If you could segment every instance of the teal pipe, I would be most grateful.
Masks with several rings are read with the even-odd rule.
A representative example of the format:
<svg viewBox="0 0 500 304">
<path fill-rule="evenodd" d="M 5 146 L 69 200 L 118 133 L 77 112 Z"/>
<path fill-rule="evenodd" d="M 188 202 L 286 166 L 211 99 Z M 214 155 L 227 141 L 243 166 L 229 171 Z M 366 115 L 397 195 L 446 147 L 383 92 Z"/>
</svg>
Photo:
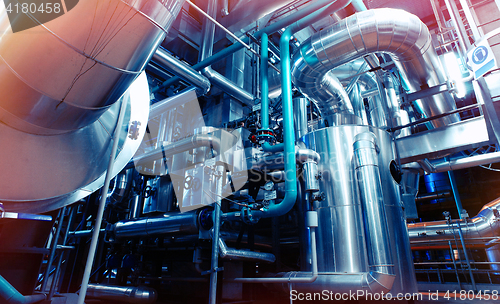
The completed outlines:
<svg viewBox="0 0 500 304">
<path fill-rule="evenodd" d="M 357 12 L 366 11 L 367 9 L 367 8 L 362 0 L 352 0 L 352 4 L 353 6 Z"/>
<path fill-rule="evenodd" d="M 260 69 L 261 77 L 261 111 L 262 129 L 269 129 L 269 98 L 268 69 L 268 34 L 264 33 L 261 39 L 261 65 Z"/>
<path fill-rule="evenodd" d="M 28 304 L 40 302 L 46 299 L 46 296 L 43 294 L 32 295 L 24 296 L 20 293 L 6 280 L 0 275 L 0 303 L 13 304 Z"/>
<path fill-rule="evenodd" d="M 268 209 L 251 211 L 252 217 L 273 217 L 285 214 L 291 210 L 295 203 L 297 198 L 297 179 L 295 149 L 295 134 L 293 121 L 292 104 L 292 88 L 290 64 L 290 53 L 289 42 L 292 36 L 292 27 L 288 27 L 282 35 L 280 39 L 281 76 L 283 108 L 283 124 L 284 138 L 283 138 L 285 166 L 285 195 L 282 201 L 278 204 L 270 205 Z"/>
<path fill-rule="evenodd" d="M 291 24 L 287 28 L 291 34 L 290 37 L 295 33 L 315 22 L 339 10 L 344 8 L 351 3 L 351 0 L 337 0 L 322 8 L 298 20 Z M 268 91 L 267 77 L 265 84 L 267 87 L 264 87 L 264 83 L 262 80 L 262 96 L 261 109 L 262 129 L 269 129 L 268 104 L 269 106 L 268 96 L 264 96 L 264 90 Z M 265 142 L 261 146 L 265 152 L 269 152 L 274 153 L 284 151 L 285 146 L 283 143 L 275 145 Z M 261 53 L 263 50 L 263 43 L 268 44 L 267 35 L 265 39 L 263 34 L 262 36 L 261 47 Z M 290 54 L 288 50 L 288 63 L 290 63 Z M 293 115 L 291 119 L 292 128 L 293 130 Z M 290 81 L 290 97 L 291 95 L 291 79 Z M 264 67 L 261 65 L 261 74 Z M 287 48 L 289 50 L 289 37 Z M 291 102 L 290 100 L 290 109 L 292 109 Z M 283 77 L 283 66 L 282 68 L 282 79 Z M 265 68 L 266 72 L 266 78 L 267 76 L 267 68 Z M 280 53 L 282 53 L 281 47 L 280 45 Z M 283 87 L 283 78 L 282 80 L 282 89 Z M 290 70 L 290 66 L 288 66 L 288 70 Z M 281 39 L 279 44 L 281 45 Z M 283 65 L 283 59 L 281 64 Z M 266 49 L 266 54 L 267 52 L 267 46 Z"/>
<path fill-rule="evenodd" d="M 254 37 L 260 39 L 263 34 L 271 34 L 307 16 L 312 13 L 317 12 L 318 10 L 322 11 L 332 4 L 331 0 L 321 0 L 312 3 L 304 9 L 299 10 L 299 11 L 272 24 L 254 33 Z M 237 41 L 234 44 L 220 51 L 208 58 L 192 66 L 192 68 L 199 71 L 206 67 L 211 65 L 216 62 L 245 47 Z M 164 82 L 160 85 L 152 89 L 153 94 L 164 87 L 167 87 L 175 83 L 181 79 L 177 75 Z M 251 41 L 249 37 L 246 37 L 241 40 L 247 44 Z M 339 0 L 333 3 L 341 2 L 351 2 L 346 0 Z"/>
</svg>

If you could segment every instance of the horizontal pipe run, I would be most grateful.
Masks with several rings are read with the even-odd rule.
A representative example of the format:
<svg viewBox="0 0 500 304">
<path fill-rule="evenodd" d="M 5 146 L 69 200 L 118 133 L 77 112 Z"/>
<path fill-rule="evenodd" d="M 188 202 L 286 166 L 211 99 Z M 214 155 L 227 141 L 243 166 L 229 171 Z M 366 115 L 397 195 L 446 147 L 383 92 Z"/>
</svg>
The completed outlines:
<svg viewBox="0 0 500 304">
<path fill-rule="evenodd" d="M 157 298 L 157 293 L 154 289 L 146 287 L 116 286 L 96 284 L 89 284 L 87 294 L 88 298 L 98 299 L 108 301 L 116 301 L 125 303 L 142 304 L 150 304 L 156 302 Z"/>
<path fill-rule="evenodd" d="M 159 217 L 151 217 L 128 220 L 123 220 L 115 223 L 111 229 L 114 235 L 115 239 L 120 239 L 132 237 L 141 237 L 153 235 L 178 234 L 184 234 L 186 235 L 198 233 L 198 212 L 187 212 L 185 213 L 167 213 Z"/>
<path fill-rule="evenodd" d="M 204 76 L 208 78 L 213 84 L 222 90 L 226 93 L 237 99 L 243 103 L 248 106 L 253 106 L 254 104 L 255 96 L 242 88 L 238 86 L 233 82 L 214 70 L 210 67 L 205 67 L 201 72 Z"/>
<path fill-rule="evenodd" d="M 265 155 L 261 157 L 249 159 L 248 168 L 257 168 L 264 171 L 283 170 L 285 165 L 284 153 L 275 153 L 277 154 Z M 303 164 L 310 162 L 319 163 L 320 159 L 320 155 L 315 151 L 310 149 L 300 148 L 296 146 L 295 149 L 295 158 L 298 163 Z"/>
<path fill-rule="evenodd" d="M 191 84 L 197 87 L 202 95 L 208 93 L 210 89 L 211 85 L 210 81 L 205 77 L 195 70 L 186 64 L 183 63 L 167 52 L 167 51 L 160 47 L 157 50 L 153 56 L 152 61 L 160 66 L 165 68 L 172 73 Z"/>
<path fill-rule="evenodd" d="M 299 272 L 292 272 L 286 273 L 283 277 L 263 278 L 238 278 L 234 279 L 235 282 L 244 283 L 311 283 L 315 282 L 318 277 L 317 253 L 316 238 L 316 227 L 310 227 L 311 249 L 311 257 L 312 271 L 311 273 Z"/>
<path fill-rule="evenodd" d="M 211 134 L 196 134 L 191 137 L 183 139 L 173 143 L 164 144 L 155 149 L 140 155 L 133 158 L 133 162 L 137 165 L 144 163 L 153 161 L 172 156 L 172 155 L 183 152 L 193 149 L 201 147 L 208 147 L 214 149 L 218 154 L 220 147 L 220 139 L 215 136 Z"/>
<path fill-rule="evenodd" d="M 451 241 L 459 238 L 459 225 L 464 237 L 465 243 L 484 244 L 491 243 L 491 237 L 497 237 L 500 233 L 500 215 L 498 209 L 500 206 L 500 198 L 497 198 L 484 206 L 478 214 L 473 218 L 454 221 L 450 222 L 444 221 L 425 222 L 412 224 L 408 224 L 409 235 L 412 246 L 422 247 L 423 246 L 429 247 L 440 246 L 440 243 Z M 426 240 L 428 243 L 424 244 Z"/>
<path fill-rule="evenodd" d="M 423 169 L 429 173 L 433 173 L 444 172 L 462 169 L 478 166 L 490 164 L 500 162 L 500 152 L 493 152 L 489 153 L 471 156 L 466 156 L 461 158 L 449 160 L 433 161 L 424 160 L 420 162 L 422 165 Z"/>
<path fill-rule="evenodd" d="M 255 38 L 259 39 L 263 33 L 271 34 L 280 30 L 318 10 L 332 4 L 331 0 L 318 0 L 320 1 L 315 1 L 303 9 L 300 10 L 254 33 Z M 232 45 L 205 59 L 192 66 L 193 69 L 197 70 L 201 70 L 243 48 L 244 46 L 237 42 Z M 164 87 L 168 87 L 181 79 L 178 77 L 172 77 L 159 86 L 152 90 L 153 93 Z M 250 39 L 248 36 L 241 40 L 246 43 L 249 43 Z M 337 0 L 337 2 L 347 2 L 346 6 L 351 1 L 342 0 Z M 310 24 L 309 22 L 306 26 Z"/>
<path fill-rule="evenodd" d="M 274 255 L 270 253 L 265 253 L 246 250 L 240 250 L 229 248 L 228 247 L 222 237 L 219 237 L 219 252 L 220 258 L 224 259 L 242 261 L 259 262 L 270 263 L 274 263 L 276 259 Z"/>
</svg>

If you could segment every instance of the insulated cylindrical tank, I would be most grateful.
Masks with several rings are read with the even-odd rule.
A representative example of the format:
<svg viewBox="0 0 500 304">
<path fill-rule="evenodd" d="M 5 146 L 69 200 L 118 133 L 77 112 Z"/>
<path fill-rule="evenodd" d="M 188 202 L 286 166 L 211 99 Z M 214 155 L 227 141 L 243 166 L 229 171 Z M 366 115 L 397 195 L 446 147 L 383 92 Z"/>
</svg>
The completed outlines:
<svg viewBox="0 0 500 304">
<path fill-rule="evenodd" d="M 360 196 L 353 158 L 354 157 L 353 144 L 357 134 L 372 132 L 376 137 L 376 149 L 378 153 L 378 164 L 382 188 L 384 208 L 386 214 L 391 252 L 396 277 L 391 292 L 416 292 L 417 288 L 406 224 L 401 204 L 399 187 L 390 172 L 390 163 L 395 157 L 390 134 L 380 129 L 368 126 L 344 125 L 319 129 L 302 137 L 307 148 L 314 150 L 320 154 L 319 170 L 321 175 L 319 186 L 322 199 L 315 202 L 315 208 L 318 212 L 319 218 L 319 226 L 317 231 L 318 257 L 318 272 L 323 273 L 327 272 L 344 273 L 357 273 L 369 271 L 366 237 L 364 231 L 365 221 L 363 216 L 368 216 L 360 203 Z M 330 290 L 335 291 L 335 286 L 331 286 Z"/>
</svg>

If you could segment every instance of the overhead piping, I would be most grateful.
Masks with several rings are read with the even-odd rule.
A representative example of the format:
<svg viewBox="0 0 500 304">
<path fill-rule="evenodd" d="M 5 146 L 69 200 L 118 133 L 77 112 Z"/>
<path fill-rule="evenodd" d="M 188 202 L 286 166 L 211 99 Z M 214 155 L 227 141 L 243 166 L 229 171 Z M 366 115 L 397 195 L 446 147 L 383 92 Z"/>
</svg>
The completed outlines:
<svg viewBox="0 0 500 304">
<path fill-rule="evenodd" d="M 152 61 L 165 68 L 171 72 L 178 76 L 182 79 L 196 86 L 201 94 L 205 94 L 209 92 L 211 84 L 209 80 L 186 64 L 183 63 L 174 57 L 165 50 L 163 48 L 159 47 L 153 56 Z"/>
<path fill-rule="evenodd" d="M 318 0 L 320 1 L 315 1 L 306 7 L 258 31 L 253 34 L 256 39 L 259 39 L 263 33 L 271 34 L 278 31 L 303 18 L 315 12 L 320 12 L 327 8 L 333 2 L 330 0 Z M 192 66 L 193 69 L 200 70 L 218 61 L 243 48 L 244 46 L 237 42 L 232 45 L 205 59 Z M 172 77 L 151 91 L 156 92 L 161 88 L 170 86 L 181 79 L 178 77 Z M 351 0 L 338 0 L 334 3 L 340 4 L 341 2 L 346 4 L 342 8 L 348 5 Z M 246 43 L 249 43 L 250 37 L 246 37 L 241 40 Z"/>
<path fill-rule="evenodd" d="M 433 161 L 426 159 L 419 161 L 418 162 L 426 172 L 431 173 L 435 173 L 444 172 L 462 169 L 478 166 L 494 163 L 500 162 L 500 152 L 494 152 L 490 153 L 482 154 L 471 156 L 465 156 L 461 158 L 448 160 L 444 159 Z"/>
<path fill-rule="evenodd" d="M 209 66 L 205 66 L 201 71 L 202 74 L 209 79 L 212 84 L 218 87 L 225 92 L 249 106 L 253 106 L 254 104 L 255 96 L 237 85 L 219 73 L 214 70 Z M 215 31 L 215 23 L 207 21 L 203 23 L 202 32 L 202 43 L 200 47 L 199 58 L 200 62 L 204 60 L 212 55 Z M 208 1 L 207 12 L 208 15 L 215 19 L 217 11 L 217 0 Z"/>
<path fill-rule="evenodd" d="M 402 10 L 385 8 L 365 11 L 353 15 L 314 34 L 304 42 L 294 55 L 292 71 L 293 81 L 302 92 L 307 92 L 311 84 L 318 86 L 317 79 L 321 79 L 330 70 L 350 61 L 375 52 L 389 53 L 398 67 L 405 81 L 413 92 L 445 82 L 445 78 L 439 61 L 431 43 L 431 36 L 426 26 L 415 16 Z M 447 92 L 415 102 L 420 111 L 427 117 L 454 110 L 456 107 L 452 98 Z M 441 118 L 433 122 L 434 127 L 444 126 L 460 120 L 458 115 Z"/>
</svg>

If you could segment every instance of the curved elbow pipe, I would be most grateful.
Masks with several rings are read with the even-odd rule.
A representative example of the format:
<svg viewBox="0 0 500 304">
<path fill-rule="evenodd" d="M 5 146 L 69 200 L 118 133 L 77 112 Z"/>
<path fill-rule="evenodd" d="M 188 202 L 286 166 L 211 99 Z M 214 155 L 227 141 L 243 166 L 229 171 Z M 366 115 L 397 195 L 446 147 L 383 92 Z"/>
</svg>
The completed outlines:
<svg viewBox="0 0 500 304">
<path fill-rule="evenodd" d="M 402 10 L 384 8 L 364 11 L 351 16 L 316 33 L 303 43 L 293 57 L 292 77 L 299 90 L 307 94 L 309 86 L 316 85 L 316 80 L 321 79 L 332 69 L 358 58 L 376 52 L 385 52 L 391 55 L 412 92 L 418 91 L 423 88 L 435 86 L 445 82 L 445 78 L 436 54 L 431 44 L 431 36 L 426 26 L 415 16 Z M 428 117 L 452 111 L 456 108 L 452 98 L 447 92 L 440 95 L 435 95 L 416 102 L 417 106 L 424 115 Z M 452 115 L 433 121 L 435 128 L 459 121 L 459 115 Z"/>
<path fill-rule="evenodd" d="M 353 274 L 341 273 L 320 273 L 314 283 L 309 283 L 293 284 L 293 290 L 312 292 L 321 292 L 324 290 L 330 290 L 339 293 L 356 293 L 361 290 L 365 295 L 367 292 L 374 293 L 386 293 L 390 291 L 395 280 L 395 275 L 373 271 L 371 272 L 357 273 Z M 305 276 L 305 274 L 299 273 L 291 273 L 297 276 Z M 288 293 L 289 291 L 288 285 L 283 287 Z"/>
<path fill-rule="evenodd" d="M 449 241 L 454 241 L 458 237 L 458 227 L 456 224 L 460 225 L 466 244 L 471 244 L 486 245 L 500 234 L 500 215 L 499 211 L 500 207 L 500 198 L 497 198 L 484 206 L 476 216 L 467 220 L 459 220 L 449 223 L 446 221 L 439 221 L 408 224 L 409 235 L 412 246 L 417 247 L 424 246 L 429 248 L 442 246 Z"/>
<path fill-rule="evenodd" d="M 126 171 L 121 173 L 116 176 L 115 179 L 113 190 L 111 193 L 108 193 L 108 197 L 111 202 L 119 202 L 124 198 L 128 191 L 132 180 L 133 171 L 132 170 L 128 170 Z"/>
</svg>

